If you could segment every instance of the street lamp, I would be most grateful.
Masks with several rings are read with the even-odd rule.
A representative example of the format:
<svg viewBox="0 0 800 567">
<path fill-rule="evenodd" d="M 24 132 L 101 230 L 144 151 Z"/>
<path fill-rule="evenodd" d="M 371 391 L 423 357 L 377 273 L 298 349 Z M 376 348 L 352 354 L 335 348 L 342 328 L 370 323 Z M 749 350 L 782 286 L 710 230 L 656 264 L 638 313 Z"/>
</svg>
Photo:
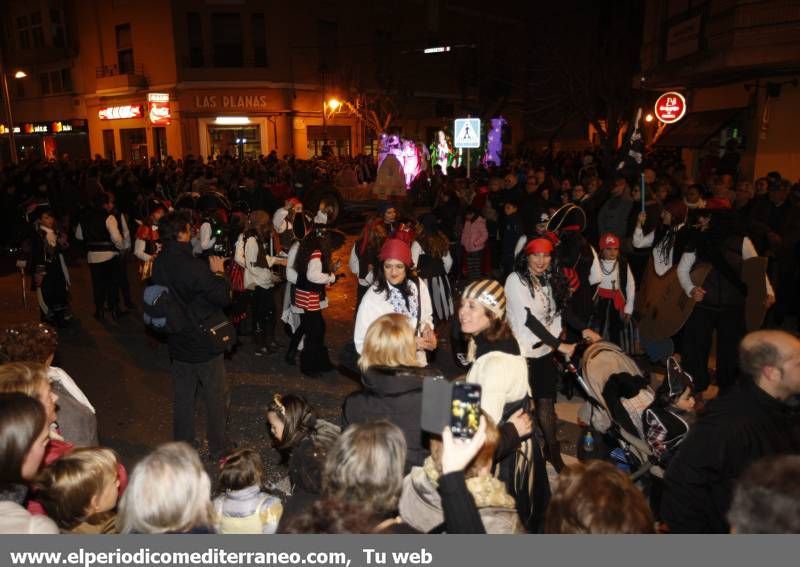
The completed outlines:
<svg viewBox="0 0 800 567">
<path fill-rule="evenodd" d="M 335 98 L 331 98 L 327 103 L 328 108 L 332 113 L 337 111 L 340 107 L 341 106 L 341 102 Z"/>
<path fill-rule="evenodd" d="M 15 142 L 13 117 L 11 107 L 10 96 L 8 84 L 8 73 L 6 73 L 2 55 L 2 51 L 0 51 L 0 87 L 2 87 L 2 95 L 5 105 L 6 115 L 9 126 L 9 147 L 11 163 L 16 164 L 18 160 Z M 15 79 L 21 79 L 28 76 L 23 70 L 16 70 L 13 75 Z"/>
</svg>

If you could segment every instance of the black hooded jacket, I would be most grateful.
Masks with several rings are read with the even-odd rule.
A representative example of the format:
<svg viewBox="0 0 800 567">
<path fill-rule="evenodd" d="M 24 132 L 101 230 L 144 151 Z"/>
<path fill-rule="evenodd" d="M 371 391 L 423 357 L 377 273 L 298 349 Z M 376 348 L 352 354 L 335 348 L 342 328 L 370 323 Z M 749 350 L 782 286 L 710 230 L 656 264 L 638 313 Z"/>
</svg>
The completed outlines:
<svg viewBox="0 0 800 567">
<path fill-rule="evenodd" d="M 436 369 L 417 367 L 393 367 L 373 366 L 362 374 L 362 389 L 349 395 L 345 400 L 343 406 L 343 428 L 352 423 L 361 423 L 386 419 L 396 425 L 403 431 L 407 444 L 406 473 L 413 466 L 421 466 L 429 453 L 421 428 L 422 385 L 426 377 L 442 376 Z"/>
</svg>

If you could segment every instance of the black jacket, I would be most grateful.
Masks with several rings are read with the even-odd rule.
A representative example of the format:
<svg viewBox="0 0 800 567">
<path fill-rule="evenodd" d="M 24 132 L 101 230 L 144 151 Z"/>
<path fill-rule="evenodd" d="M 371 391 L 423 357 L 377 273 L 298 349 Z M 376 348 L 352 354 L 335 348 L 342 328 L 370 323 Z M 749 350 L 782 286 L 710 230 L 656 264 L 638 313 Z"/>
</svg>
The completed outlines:
<svg viewBox="0 0 800 567">
<path fill-rule="evenodd" d="M 214 274 L 210 271 L 207 260 L 194 258 L 191 244 L 168 241 L 154 262 L 152 280 L 154 284 L 168 287 L 171 293 L 175 293 L 191 313 L 193 320 L 199 323 L 221 310 L 229 304 L 231 295 L 229 283 L 225 278 Z M 170 355 L 172 359 L 184 362 L 193 363 L 205 362 L 215 357 L 202 343 L 199 329 L 193 323 L 185 332 L 169 335 L 168 342 Z"/>
<path fill-rule="evenodd" d="M 343 406 L 343 428 L 350 424 L 386 419 L 399 427 L 403 432 L 407 443 L 406 472 L 413 466 L 421 466 L 429 453 L 421 428 L 422 385 L 425 377 L 441 375 L 438 371 L 429 368 L 415 367 L 371 367 L 362 376 L 363 389 L 349 395 L 345 400 Z"/>
<path fill-rule="evenodd" d="M 748 466 L 762 457 L 781 454 L 800 453 L 800 414 L 786 404 L 770 396 L 749 379 L 744 379 L 726 395 L 709 403 L 707 410 L 688 434 L 666 471 L 661 510 L 663 518 L 673 533 L 729 533 L 729 527 L 726 518 L 735 482 Z"/>
</svg>

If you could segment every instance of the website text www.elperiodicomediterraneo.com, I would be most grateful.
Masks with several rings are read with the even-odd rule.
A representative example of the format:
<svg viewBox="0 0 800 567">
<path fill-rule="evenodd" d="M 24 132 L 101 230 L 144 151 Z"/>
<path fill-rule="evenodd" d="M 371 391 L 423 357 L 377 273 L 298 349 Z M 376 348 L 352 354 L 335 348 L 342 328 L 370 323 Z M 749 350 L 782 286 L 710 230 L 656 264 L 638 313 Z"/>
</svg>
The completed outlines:
<svg viewBox="0 0 800 567">
<path fill-rule="evenodd" d="M 211 548 L 204 551 L 152 551 L 148 548 L 143 548 L 136 551 L 89 551 L 82 549 L 66 553 L 58 552 L 9 552 L 11 565 L 20 567 L 63 566 L 102 567 L 106 565 L 130 564 L 140 566 L 157 566 L 196 565 L 226 567 L 232 565 L 247 567 L 271 566 L 284 567 L 309 565 L 319 567 L 334 566 L 351 567 L 351 559 L 347 552 L 278 552 L 228 551 L 218 548 Z M 390 552 L 383 552 L 370 548 L 362 548 L 360 557 L 364 565 L 430 565 L 433 559 L 432 553 L 424 549 L 413 552 L 398 551 Z"/>
</svg>

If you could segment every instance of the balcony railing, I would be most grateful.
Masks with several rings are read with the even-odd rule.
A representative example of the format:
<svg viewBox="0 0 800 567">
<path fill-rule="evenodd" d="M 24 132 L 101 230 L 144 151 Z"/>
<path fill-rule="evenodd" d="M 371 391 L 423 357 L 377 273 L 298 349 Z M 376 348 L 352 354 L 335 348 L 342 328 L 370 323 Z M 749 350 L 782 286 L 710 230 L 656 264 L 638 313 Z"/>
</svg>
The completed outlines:
<svg viewBox="0 0 800 567">
<path fill-rule="evenodd" d="M 102 78 L 123 75 L 137 75 L 144 76 L 143 65 L 135 65 L 131 67 L 120 69 L 118 65 L 108 65 L 104 66 L 96 67 L 96 78 Z"/>
</svg>

